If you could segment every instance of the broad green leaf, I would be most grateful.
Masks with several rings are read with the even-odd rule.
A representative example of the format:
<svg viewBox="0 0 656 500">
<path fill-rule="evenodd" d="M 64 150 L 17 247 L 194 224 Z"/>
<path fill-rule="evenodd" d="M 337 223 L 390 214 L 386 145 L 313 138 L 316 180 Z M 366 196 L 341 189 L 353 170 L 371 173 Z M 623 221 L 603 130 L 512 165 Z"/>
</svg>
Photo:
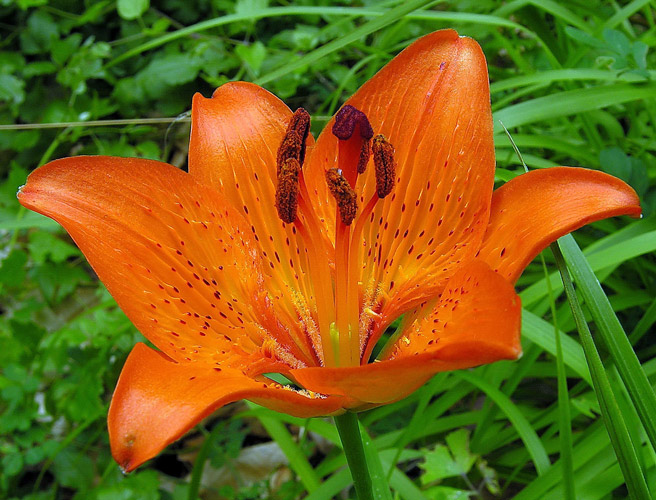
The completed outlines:
<svg viewBox="0 0 656 500">
<path fill-rule="evenodd" d="M 139 17 L 147 11 L 150 5 L 150 0 L 117 0 L 117 10 L 119 14 L 123 19 L 127 20 L 131 20 L 135 19 Z"/>
<path fill-rule="evenodd" d="M 57 458 L 53 465 L 53 471 L 59 484 L 67 487 L 84 490 L 89 488 L 93 482 L 94 476 L 93 462 L 89 460 L 86 454 L 76 451 L 72 446 L 58 453 Z"/>
</svg>

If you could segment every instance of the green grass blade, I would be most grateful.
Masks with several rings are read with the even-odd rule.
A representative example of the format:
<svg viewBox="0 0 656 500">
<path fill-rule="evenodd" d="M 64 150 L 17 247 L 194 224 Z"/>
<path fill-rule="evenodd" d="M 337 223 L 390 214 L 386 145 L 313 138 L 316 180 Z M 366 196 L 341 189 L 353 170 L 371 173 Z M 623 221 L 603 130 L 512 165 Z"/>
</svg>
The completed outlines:
<svg viewBox="0 0 656 500">
<path fill-rule="evenodd" d="M 587 256 L 586 250 L 586 257 L 589 265 L 594 272 L 599 271 L 606 268 L 618 265 L 641 255 L 651 253 L 656 251 L 656 230 L 637 235 L 622 241 L 614 241 L 613 245 L 606 247 Z M 546 280 L 543 279 L 523 290 L 520 294 L 524 307 L 529 307 L 546 296 L 547 292 Z M 559 294 L 562 289 L 562 283 L 558 280 L 557 273 L 553 273 L 549 278 L 554 291 Z"/>
<path fill-rule="evenodd" d="M 644 81 L 644 77 L 634 74 L 627 73 L 621 74 L 610 70 L 579 68 L 571 69 L 559 69 L 546 71 L 509 78 L 497 81 L 490 85 L 490 91 L 493 95 L 496 93 L 521 87 L 539 84 L 545 85 L 561 81 L 585 81 L 589 80 L 619 82 L 633 82 Z M 513 134 L 513 137 L 516 141 L 517 136 Z M 656 71 L 650 72 L 656 75 Z"/>
<path fill-rule="evenodd" d="M 399 496 L 405 500 L 426 500 L 426 498 L 418 487 L 402 472 L 397 467 L 392 468 L 392 473 L 390 481 L 390 485 Z"/>
<path fill-rule="evenodd" d="M 591 314 L 618 370 L 652 445 L 656 450 L 656 395 L 609 301 L 581 251 L 572 236 L 568 235 L 560 240 L 562 251 L 568 265 Z"/>
<path fill-rule="evenodd" d="M 500 390 L 510 398 L 519 384 L 530 372 L 535 365 L 536 361 L 543 351 L 538 345 L 533 344 L 524 347 L 524 351 L 521 359 L 516 362 L 512 363 L 513 368 L 511 372 L 505 375 L 506 380 Z M 498 406 L 491 404 L 487 404 L 478 412 L 479 416 L 470 444 L 472 451 L 476 452 L 483 449 L 484 444 L 493 426 L 494 421 L 497 417 L 499 411 Z"/>
<path fill-rule="evenodd" d="M 358 422 L 360 427 L 360 433 L 362 438 L 362 442 L 372 483 L 374 496 L 375 500 L 392 500 L 391 493 L 388 484 L 387 478 L 380 459 L 378 450 L 371 439 L 364 425 Z"/>
<path fill-rule="evenodd" d="M 656 321 L 656 297 L 647 309 L 642 317 L 636 325 L 633 330 L 629 336 L 629 339 L 632 345 L 634 345 L 646 334 Z"/>
<path fill-rule="evenodd" d="M 602 29 L 607 29 L 614 28 L 628 18 L 633 14 L 644 7 L 649 5 L 653 3 L 653 0 L 634 0 L 619 10 L 611 17 L 604 23 L 603 27 L 598 30 L 602 32 Z"/>
<path fill-rule="evenodd" d="M 215 445 L 216 438 L 220 433 L 224 431 L 227 420 L 216 424 L 210 433 L 204 437 L 205 439 L 196 457 L 189 482 L 188 492 L 187 496 L 188 500 L 195 500 L 198 498 L 198 494 L 205 465 L 210 453 L 210 448 Z"/>
<path fill-rule="evenodd" d="M 596 394 L 599 402 L 603 418 L 625 479 L 631 498 L 639 500 L 649 500 L 650 496 L 644 476 L 637 459 L 636 451 L 631 440 L 626 424 L 621 414 L 597 349 L 585 319 L 562 254 L 557 244 L 552 244 L 551 247 L 555 257 L 556 263 L 561 274 L 566 294 L 573 312 L 590 369 Z"/>
<path fill-rule="evenodd" d="M 287 6 L 283 7 L 273 7 L 254 10 L 238 14 L 231 14 L 200 22 L 165 34 L 126 51 L 105 64 L 105 68 L 109 68 L 121 62 L 178 39 L 214 28 L 234 23 L 246 21 L 252 21 L 264 18 L 270 18 L 286 16 L 307 15 L 331 15 L 356 16 L 370 16 L 379 15 L 380 11 L 369 9 L 346 7 L 316 6 Z"/>
<path fill-rule="evenodd" d="M 549 323 L 527 310 L 522 310 L 522 336 L 530 340 L 554 356 L 557 356 L 557 350 L 553 333 L 553 326 Z M 565 364 L 590 385 L 592 384 L 592 380 L 581 345 L 573 339 L 561 332 L 561 341 L 563 353 L 563 359 Z"/>
<path fill-rule="evenodd" d="M 304 498 L 307 500 L 333 500 L 334 498 L 338 498 L 339 493 L 351 484 L 351 478 L 349 468 L 343 468 L 326 480 L 314 491 Z"/>
<path fill-rule="evenodd" d="M 576 27 L 586 32 L 591 30 L 588 24 L 582 19 L 564 6 L 565 2 L 555 2 L 551 0 L 534 0 L 530 2 L 536 7 L 558 18 L 562 19 L 565 23 Z"/>
<path fill-rule="evenodd" d="M 653 98 L 656 94 L 656 83 L 651 83 L 644 85 L 634 85 L 621 83 L 612 85 L 572 90 L 537 98 L 507 107 L 494 113 L 495 134 L 499 134 L 503 131 L 499 122 L 503 122 L 507 129 L 553 118 L 573 115 L 631 101 Z"/>
<path fill-rule="evenodd" d="M 545 473 L 550 467 L 550 463 L 546 452 L 540 439 L 526 418 L 507 396 L 497 389 L 475 375 L 466 371 L 458 371 L 453 373 L 481 390 L 494 401 L 508 418 L 524 443 L 528 452 L 532 459 L 537 471 L 541 475 Z"/>
<path fill-rule="evenodd" d="M 402 18 L 411 12 L 431 4 L 439 3 L 435 0 L 413 0 L 402 4 L 390 10 L 341 37 L 328 43 L 296 60 L 285 65 L 258 78 L 254 83 L 262 85 L 279 78 L 298 69 L 311 64 L 375 31 L 380 29 Z"/>
<path fill-rule="evenodd" d="M 568 500 L 575 500 L 576 496 L 574 483 L 573 454 L 571 419 L 570 406 L 565 367 L 560 330 L 558 323 L 558 318 L 553 293 L 549 285 L 548 293 L 554 328 L 554 332 L 556 348 L 557 383 L 558 392 L 557 397 L 559 418 L 558 422 L 560 445 L 560 458 L 562 463 L 563 483 L 563 497 Z M 549 276 L 544 257 L 541 255 L 541 261 L 545 276 Z M 546 284 L 550 285 L 548 279 Z"/>
<path fill-rule="evenodd" d="M 316 490 L 320 486 L 320 481 L 305 455 L 295 442 L 289 432 L 284 425 L 282 421 L 270 416 L 258 415 L 258 418 L 267 432 L 271 437 L 279 446 L 289 461 L 291 469 L 295 472 L 306 489 L 310 493 Z M 247 402 L 250 408 L 256 407 L 253 403 Z"/>
<path fill-rule="evenodd" d="M 603 428 L 600 421 L 596 421 L 584 431 L 576 444 L 574 448 L 574 466 L 577 482 L 579 477 L 579 472 L 582 466 L 591 461 L 595 461 L 601 455 L 607 455 L 606 450 L 610 453 L 607 433 Z M 519 493 L 515 496 L 515 500 L 532 500 L 544 498 L 550 490 L 557 489 L 560 494 L 560 483 L 562 480 L 562 461 L 558 460 L 544 475 L 538 477 Z"/>
</svg>

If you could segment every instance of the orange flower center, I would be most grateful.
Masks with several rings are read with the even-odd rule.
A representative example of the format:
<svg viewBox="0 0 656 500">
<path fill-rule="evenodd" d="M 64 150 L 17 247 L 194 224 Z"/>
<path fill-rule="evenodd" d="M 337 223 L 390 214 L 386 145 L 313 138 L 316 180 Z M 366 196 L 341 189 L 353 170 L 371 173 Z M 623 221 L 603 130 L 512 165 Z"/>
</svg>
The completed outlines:
<svg viewBox="0 0 656 500">
<path fill-rule="evenodd" d="M 280 218 L 286 223 L 293 223 L 308 246 L 309 273 L 315 297 L 317 332 L 311 329 L 307 331 L 319 361 L 326 366 L 353 366 L 361 364 L 372 311 L 363 311 L 364 298 L 360 296 L 361 249 L 363 228 L 378 201 L 392 192 L 395 180 L 394 147 L 381 135 L 375 135 L 365 113 L 347 104 L 336 115 L 332 130 L 338 141 L 338 164 L 327 170 L 325 175 L 329 190 L 336 202 L 336 221 L 333 266 L 318 251 L 326 238 L 321 233 L 319 220 L 312 207 L 303 176 L 302 168 L 305 152 L 305 142 L 309 129 L 309 116 L 305 110 L 299 109 L 294 113 L 278 152 L 277 161 L 278 181 L 276 195 L 276 206 Z M 357 180 L 359 175 L 364 173 L 372 156 L 375 168 L 376 192 L 361 211 L 358 206 Z M 299 208 L 305 217 L 303 222 L 296 216 Z"/>
</svg>

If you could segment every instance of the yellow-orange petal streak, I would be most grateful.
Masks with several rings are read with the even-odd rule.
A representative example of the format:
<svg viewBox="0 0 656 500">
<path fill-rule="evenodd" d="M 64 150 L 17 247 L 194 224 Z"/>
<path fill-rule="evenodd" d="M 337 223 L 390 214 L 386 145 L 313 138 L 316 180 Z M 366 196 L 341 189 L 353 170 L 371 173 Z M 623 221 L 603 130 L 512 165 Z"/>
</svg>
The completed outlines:
<svg viewBox="0 0 656 500">
<path fill-rule="evenodd" d="M 112 455 L 125 471 L 130 471 L 156 455 L 169 444 L 176 440 L 217 409 L 226 404 L 241 399 L 248 399 L 273 409 L 303 418 L 340 412 L 341 397 L 326 397 L 287 389 L 270 381 L 258 381 L 245 376 L 241 371 L 227 368 L 216 369 L 203 363 L 177 363 L 161 353 L 139 343 L 133 349 L 124 366 L 109 409 L 108 422 Z"/>
<path fill-rule="evenodd" d="M 437 372 L 466 368 L 480 365 L 504 359 L 514 359 L 521 353 L 520 338 L 521 305 L 512 285 L 480 261 L 473 261 L 448 280 L 445 290 L 434 309 L 424 318 L 412 325 L 398 338 L 387 359 L 358 367 L 336 368 L 302 368 L 290 372 L 294 379 L 311 390 L 329 394 L 349 396 L 364 403 L 383 404 L 402 399 L 418 388 Z"/>
<path fill-rule="evenodd" d="M 445 30 L 422 37 L 402 52 L 370 80 L 347 102 L 366 114 L 376 134 L 382 134 L 395 149 L 394 158 L 397 164 L 395 184 L 391 193 L 377 204 L 365 223 L 361 252 L 363 259 L 360 282 L 378 291 L 383 302 L 394 296 L 398 300 L 389 316 L 397 316 L 439 292 L 444 281 L 460 265 L 471 259 L 480 246 L 488 219 L 489 204 L 493 186 L 494 156 L 488 78 L 484 55 L 474 40 L 459 37 L 455 31 Z M 326 231 L 333 232 L 334 208 L 318 173 L 336 165 L 337 139 L 330 133 L 331 121 L 317 141 L 308 165 L 309 191 L 316 194 L 317 209 L 326 222 Z M 376 190 L 375 168 L 360 176 L 356 190 L 360 194 L 359 206 L 365 206 Z"/>
<path fill-rule="evenodd" d="M 478 258 L 486 262 L 513 284 L 531 260 L 548 245 L 559 237 L 594 221 L 618 215 L 638 216 L 641 212 L 639 200 L 634 190 L 619 179 L 598 171 L 567 167 L 555 167 L 523 174 L 506 183 L 494 192 L 489 225 Z"/>
<path fill-rule="evenodd" d="M 292 225 L 283 223 L 276 210 L 277 162 L 278 149 L 284 137 L 292 113 L 282 101 L 261 87 L 245 82 L 232 82 L 219 87 L 209 99 L 197 93 L 192 100 L 192 123 L 189 152 L 189 173 L 201 183 L 210 184 L 220 191 L 248 222 L 257 243 L 264 263 L 263 272 L 272 277 L 271 289 L 285 300 L 276 300 L 274 306 L 290 325 L 298 318 L 298 310 L 293 307 L 295 294 L 301 293 L 310 304 L 314 303 L 312 286 L 305 271 L 309 268 L 304 250 L 309 243 L 303 241 Z M 309 135 L 307 145 L 313 145 L 313 139 Z M 305 216 L 300 208 L 299 217 Z"/>
<path fill-rule="evenodd" d="M 32 172 L 18 196 L 24 206 L 55 219 L 69 232 L 111 294 L 136 327 L 161 350 L 177 361 L 204 359 L 211 362 L 237 361 L 247 354 L 256 353 L 267 339 L 281 345 L 288 345 L 297 359 L 303 359 L 303 346 L 295 347 L 287 332 L 274 321 L 256 246 L 248 224 L 222 197 L 218 191 L 198 184 L 190 175 L 168 164 L 147 160 L 96 156 L 69 158 L 55 161 Z"/>
</svg>

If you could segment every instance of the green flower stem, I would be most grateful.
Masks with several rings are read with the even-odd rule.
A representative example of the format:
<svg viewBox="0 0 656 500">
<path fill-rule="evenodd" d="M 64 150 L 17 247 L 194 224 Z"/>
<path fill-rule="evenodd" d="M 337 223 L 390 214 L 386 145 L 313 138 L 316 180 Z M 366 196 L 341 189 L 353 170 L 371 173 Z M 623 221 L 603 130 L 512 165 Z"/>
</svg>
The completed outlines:
<svg viewBox="0 0 656 500">
<path fill-rule="evenodd" d="M 374 500 L 374 496 L 371 475 L 367 463 L 362 438 L 360 432 L 358 418 L 354 412 L 347 412 L 339 416 L 334 417 L 335 422 L 342 444 L 343 449 L 352 477 L 358 500 Z"/>
</svg>

